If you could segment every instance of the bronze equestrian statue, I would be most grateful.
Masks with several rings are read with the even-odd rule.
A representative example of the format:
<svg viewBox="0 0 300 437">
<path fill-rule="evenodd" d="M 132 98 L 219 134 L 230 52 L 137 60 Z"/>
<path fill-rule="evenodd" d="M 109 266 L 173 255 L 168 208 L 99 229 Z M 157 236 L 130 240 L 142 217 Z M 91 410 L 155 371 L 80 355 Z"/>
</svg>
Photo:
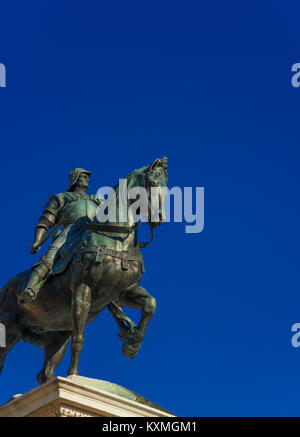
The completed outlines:
<svg viewBox="0 0 300 437">
<path fill-rule="evenodd" d="M 115 220 L 101 224 L 97 219 L 97 211 L 104 199 L 86 195 L 90 173 L 83 169 L 76 169 L 70 176 L 70 187 L 67 192 L 50 199 L 37 226 L 32 252 L 38 251 L 48 229 L 54 226 L 51 232 L 61 224 L 63 230 L 60 235 L 55 235 L 48 252 L 33 269 L 20 273 L 7 282 L 0 291 L 0 321 L 6 328 L 6 348 L 0 348 L 0 373 L 7 354 L 20 339 L 24 340 L 44 349 L 44 365 L 37 377 L 39 384 L 44 383 L 53 378 L 55 369 L 63 358 L 67 346 L 71 338 L 71 359 L 68 375 L 78 374 L 78 362 L 83 346 L 85 325 L 93 321 L 102 311 L 107 306 L 121 329 L 120 339 L 125 340 L 122 350 L 124 355 L 129 358 L 135 357 L 139 350 L 149 322 L 156 309 L 156 301 L 140 284 L 144 270 L 143 258 L 140 249 L 148 245 L 138 241 L 138 228 L 129 209 L 134 201 L 126 198 L 126 207 L 129 213 L 126 221 L 122 221 L 123 217 L 119 205 L 125 202 L 118 183 L 115 188 L 117 206 Z M 148 222 L 153 236 L 153 229 L 164 221 L 164 209 L 163 202 L 158 202 L 157 221 L 151 221 L 152 188 L 159 190 L 168 185 L 167 158 L 163 157 L 146 166 L 132 172 L 126 177 L 128 190 L 135 187 L 143 187 L 146 191 L 148 199 Z M 141 320 L 137 326 L 121 311 L 124 306 L 141 309 Z"/>
</svg>

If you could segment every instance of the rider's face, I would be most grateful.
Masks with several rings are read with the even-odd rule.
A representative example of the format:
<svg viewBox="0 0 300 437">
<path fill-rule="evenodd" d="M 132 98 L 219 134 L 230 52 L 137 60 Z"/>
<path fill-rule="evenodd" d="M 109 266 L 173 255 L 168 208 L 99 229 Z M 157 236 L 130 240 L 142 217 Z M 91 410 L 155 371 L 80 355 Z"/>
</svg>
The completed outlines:
<svg viewBox="0 0 300 437">
<path fill-rule="evenodd" d="M 89 183 L 90 177 L 89 175 L 85 173 L 81 173 L 78 179 L 77 184 L 81 187 L 87 188 L 89 187 Z"/>
</svg>

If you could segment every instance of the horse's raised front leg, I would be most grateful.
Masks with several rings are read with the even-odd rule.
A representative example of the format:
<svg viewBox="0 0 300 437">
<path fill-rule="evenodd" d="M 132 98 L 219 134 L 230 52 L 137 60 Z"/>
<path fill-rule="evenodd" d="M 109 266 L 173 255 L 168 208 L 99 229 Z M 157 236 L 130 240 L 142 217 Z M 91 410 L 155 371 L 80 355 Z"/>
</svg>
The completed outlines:
<svg viewBox="0 0 300 437">
<path fill-rule="evenodd" d="M 80 355 L 82 351 L 84 340 L 84 336 L 83 336 L 91 302 L 91 290 L 89 286 L 85 284 L 81 284 L 77 289 L 73 296 L 71 309 L 72 325 L 71 350 L 71 361 L 70 366 L 68 371 L 68 375 L 78 375 L 78 363 Z"/>
<path fill-rule="evenodd" d="M 135 285 L 130 287 L 127 291 L 122 293 L 120 300 L 118 302 L 121 307 L 126 306 L 132 308 L 138 309 L 142 309 L 141 319 L 135 331 L 133 336 L 126 341 L 123 345 L 122 351 L 124 355 L 128 358 L 134 358 L 137 354 L 141 346 L 141 342 L 144 338 L 148 324 L 152 316 L 154 315 L 156 307 L 156 300 L 142 287 L 138 285 Z"/>
</svg>

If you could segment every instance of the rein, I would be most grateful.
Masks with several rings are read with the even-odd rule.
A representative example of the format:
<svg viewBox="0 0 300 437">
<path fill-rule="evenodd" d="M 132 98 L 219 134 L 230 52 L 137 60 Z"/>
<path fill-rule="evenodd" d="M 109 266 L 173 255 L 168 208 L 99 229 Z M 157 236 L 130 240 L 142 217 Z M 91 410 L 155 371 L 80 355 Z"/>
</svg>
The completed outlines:
<svg viewBox="0 0 300 437">
<path fill-rule="evenodd" d="M 151 237 L 150 241 L 146 242 L 138 242 L 138 244 L 140 248 L 144 248 L 148 246 L 153 240 L 154 236 L 153 226 L 150 226 L 151 232 Z"/>
</svg>

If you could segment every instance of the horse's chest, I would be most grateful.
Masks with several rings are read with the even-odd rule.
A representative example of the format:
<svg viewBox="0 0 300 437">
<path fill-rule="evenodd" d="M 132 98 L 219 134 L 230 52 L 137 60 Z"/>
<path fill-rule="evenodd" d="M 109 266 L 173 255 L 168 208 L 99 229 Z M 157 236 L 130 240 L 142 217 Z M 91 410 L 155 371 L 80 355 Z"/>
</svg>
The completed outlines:
<svg viewBox="0 0 300 437">
<path fill-rule="evenodd" d="M 96 265 L 91 271 L 92 279 L 97 283 L 96 288 L 100 296 L 109 301 L 118 297 L 121 291 L 127 290 L 129 286 L 137 282 L 141 279 L 142 273 L 141 262 L 134 260 L 128 261 L 125 270 L 122 264 L 122 260 L 118 258 L 110 256 L 105 256 L 102 262 L 98 267 Z"/>
<path fill-rule="evenodd" d="M 124 268 L 123 260 L 115 257 L 108 256 L 105 263 L 106 265 L 104 279 L 110 282 L 113 281 L 113 278 L 116 278 L 121 288 L 126 282 L 136 281 L 141 274 L 140 262 L 134 260 L 132 261 L 127 261 Z"/>
</svg>

